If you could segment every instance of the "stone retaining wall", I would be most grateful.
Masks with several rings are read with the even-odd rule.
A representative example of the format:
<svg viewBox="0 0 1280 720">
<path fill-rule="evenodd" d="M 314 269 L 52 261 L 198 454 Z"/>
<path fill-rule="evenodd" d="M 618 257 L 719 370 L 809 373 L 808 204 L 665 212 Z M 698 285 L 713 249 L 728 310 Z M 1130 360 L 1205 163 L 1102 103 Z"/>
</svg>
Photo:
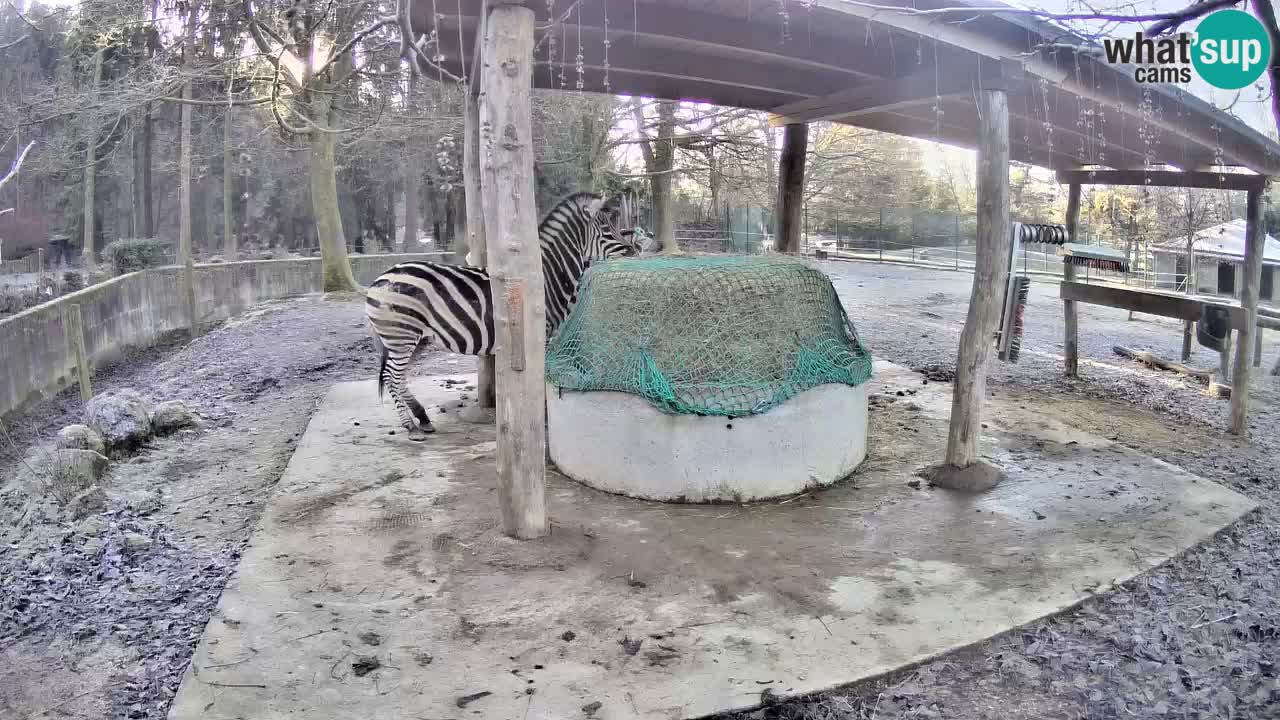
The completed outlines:
<svg viewBox="0 0 1280 720">
<path fill-rule="evenodd" d="M 126 274 L 25 311 L 0 322 L 0 417 L 4 417 L 30 403 L 51 395 L 74 383 L 75 361 L 63 328 L 64 309 L 74 303 L 80 304 L 90 365 L 99 366 L 118 358 L 126 349 L 148 347 L 172 332 L 185 330 L 187 325 L 181 268 L 167 267 Z M 201 326 L 223 321 L 263 301 L 321 292 L 321 262 L 319 257 L 196 265 L 195 274 L 197 309 Z M 351 261 L 357 282 L 367 285 L 392 264 L 408 260 L 435 259 L 435 254 L 352 256 Z"/>
</svg>

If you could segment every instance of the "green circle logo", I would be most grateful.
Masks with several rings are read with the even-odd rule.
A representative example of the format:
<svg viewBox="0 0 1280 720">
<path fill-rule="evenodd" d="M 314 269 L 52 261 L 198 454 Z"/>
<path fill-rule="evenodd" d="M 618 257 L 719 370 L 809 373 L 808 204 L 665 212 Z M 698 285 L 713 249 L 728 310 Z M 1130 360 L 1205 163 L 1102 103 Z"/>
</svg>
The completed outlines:
<svg viewBox="0 0 1280 720">
<path fill-rule="evenodd" d="M 1204 80 L 1215 87 L 1228 90 L 1244 88 L 1258 80 L 1269 65 L 1273 49 L 1269 38 L 1261 22 L 1247 12 L 1236 10 L 1220 10 L 1207 15 L 1198 26 L 1192 56 L 1193 65 Z"/>
</svg>

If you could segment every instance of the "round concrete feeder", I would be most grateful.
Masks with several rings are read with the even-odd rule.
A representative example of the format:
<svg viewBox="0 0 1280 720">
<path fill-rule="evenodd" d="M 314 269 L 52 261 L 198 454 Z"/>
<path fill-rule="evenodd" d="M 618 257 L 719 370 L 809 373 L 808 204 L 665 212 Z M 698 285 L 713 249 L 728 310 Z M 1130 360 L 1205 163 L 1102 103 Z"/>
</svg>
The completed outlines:
<svg viewBox="0 0 1280 720">
<path fill-rule="evenodd" d="M 564 474 L 588 486 L 608 492 L 657 501 L 682 502 L 745 502 L 786 496 L 839 481 L 854 472 L 866 456 L 867 422 L 867 385 L 823 384 L 810 389 L 761 414 L 737 418 L 665 414 L 640 396 L 622 392 L 564 390 L 549 384 L 547 388 L 548 441 L 551 459 Z"/>
</svg>

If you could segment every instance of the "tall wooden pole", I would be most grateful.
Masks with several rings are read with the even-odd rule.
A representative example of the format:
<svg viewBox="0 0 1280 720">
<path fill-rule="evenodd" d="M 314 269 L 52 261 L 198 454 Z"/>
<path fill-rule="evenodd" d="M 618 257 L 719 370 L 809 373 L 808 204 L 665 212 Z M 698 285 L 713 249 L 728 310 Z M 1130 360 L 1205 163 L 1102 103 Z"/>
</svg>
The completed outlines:
<svg viewBox="0 0 1280 720">
<path fill-rule="evenodd" d="M 808 125 L 803 123 L 785 125 L 778 177 L 778 195 L 775 225 L 775 249 L 781 253 L 799 253 L 801 248 L 801 235 L 803 224 L 805 162 L 807 150 Z"/>
<path fill-rule="evenodd" d="M 992 352 L 1005 284 L 1003 280 L 1010 249 L 1009 192 L 1009 167 L 1010 157 L 1008 91 L 1013 80 L 1020 75 L 1020 66 L 1001 63 L 983 72 L 979 97 L 979 139 L 977 157 L 977 224 L 975 269 L 971 297 L 958 353 L 947 447 L 944 466 L 953 469 L 964 469 L 978 464 L 982 406 L 986 390 L 987 368 Z M 982 478 L 957 473 L 935 477 L 933 483 L 958 489 L 978 490 L 993 485 L 999 476 L 994 471 Z"/>
<path fill-rule="evenodd" d="M 1078 310 L 1075 301 L 1064 299 L 1064 373 L 1066 377 L 1076 377 L 1078 373 Z M 1076 242 L 1081 199 L 1081 184 L 1072 182 L 1068 188 L 1068 200 L 1066 212 L 1066 225 L 1069 242 Z M 1072 282 L 1076 280 L 1076 269 L 1073 264 L 1064 260 L 1064 282 Z"/>
<path fill-rule="evenodd" d="M 535 13 L 527 7 L 500 4 L 491 9 L 485 28 L 479 101 L 480 159 L 485 231 L 492 287 L 496 340 L 497 429 L 499 498 L 504 533 L 525 540 L 548 535 L 545 499 L 545 300 L 535 201 L 530 94 Z"/>
<path fill-rule="evenodd" d="M 1257 327 L 1257 308 L 1260 290 L 1263 254 L 1266 237 L 1263 224 L 1263 207 L 1264 203 L 1262 191 L 1254 190 L 1248 192 L 1246 216 L 1246 243 L 1241 296 L 1241 303 L 1245 316 L 1243 326 L 1237 332 L 1237 342 L 1231 381 L 1231 411 L 1230 432 L 1234 434 L 1244 434 L 1246 430 L 1251 365 L 1249 352 L 1255 333 L 1261 332 Z"/>
<path fill-rule="evenodd" d="M 92 399 L 93 395 L 81 309 L 81 305 L 76 302 L 66 307 L 64 322 L 64 330 L 68 342 L 72 349 L 76 365 L 79 388 L 82 400 L 86 404 Z"/>
<path fill-rule="evenodd" d="M 484 207 L 481 195 L 480 145 L 479 132 L 479 108 L 477 100 L 468 93 L 466 98 L 463 166 L 466 219 L 466 239 L 469 257 L 478 266 L 486 266 L 488 257 L 484 222 Z M 495 408 L 495 360 L 493 355 L 480 355 L 479 359 L 477 385 L 478 404 L 482 408 Z"/>
</svg>

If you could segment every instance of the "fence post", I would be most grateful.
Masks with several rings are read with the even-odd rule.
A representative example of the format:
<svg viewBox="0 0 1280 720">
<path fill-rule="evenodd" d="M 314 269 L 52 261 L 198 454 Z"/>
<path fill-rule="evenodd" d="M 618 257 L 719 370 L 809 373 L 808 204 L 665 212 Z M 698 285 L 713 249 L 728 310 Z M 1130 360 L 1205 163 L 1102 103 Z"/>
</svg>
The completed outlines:
<svg viewBox="0 0 1280 720">
<path fill-rule="evenodd" d="M 836 249 L 838 250 L 842 249 L 841 237 L 840 230 L 840 218 L 839 211 L 837 208 L 836 212 L 836 216 L 835 220 L 836 224 Z"/>
<path fill-rule="evenodd" d="M 808 207 L 806 201 L 803 206 L 803 225 L 804 245 L 804 249 L 807 250 L 809 246 L 808 212 L 807 211 Z"/>
<path fill-rule="evenodd" d="M 883 207 L 879 209 L 879 231 L 877 235 L 878 239 L 879 258 L 883 262 L 884 225 L 883 222 L 884 209 Z"/>
<path fill-rule="evenodd" d="M 196 295 L 194 283 L 194 271 L 193 262 L 189 256 L 184 263 L 183 278 L 189 333 L 191 338 L 195 338 L 198 331 L 198 318 L 196 308 Z"/>
<path fill-rule="evenodd" d="M 78 382 L 82 401 L 87 403 L 93 398 L 81 309 L 81 304 L 75 303 L 67 306 L 64 318 L 64 330 L 68 343 L 71 347 L 76 362 Z"/>
<path fill-rule="evenodd" d="M 960 239 L 959 216 L 958 212 L 954 214 L 953 255 L 956 272 L 958 271 L 960 266 L 959 261 Z"/>
</svg>

